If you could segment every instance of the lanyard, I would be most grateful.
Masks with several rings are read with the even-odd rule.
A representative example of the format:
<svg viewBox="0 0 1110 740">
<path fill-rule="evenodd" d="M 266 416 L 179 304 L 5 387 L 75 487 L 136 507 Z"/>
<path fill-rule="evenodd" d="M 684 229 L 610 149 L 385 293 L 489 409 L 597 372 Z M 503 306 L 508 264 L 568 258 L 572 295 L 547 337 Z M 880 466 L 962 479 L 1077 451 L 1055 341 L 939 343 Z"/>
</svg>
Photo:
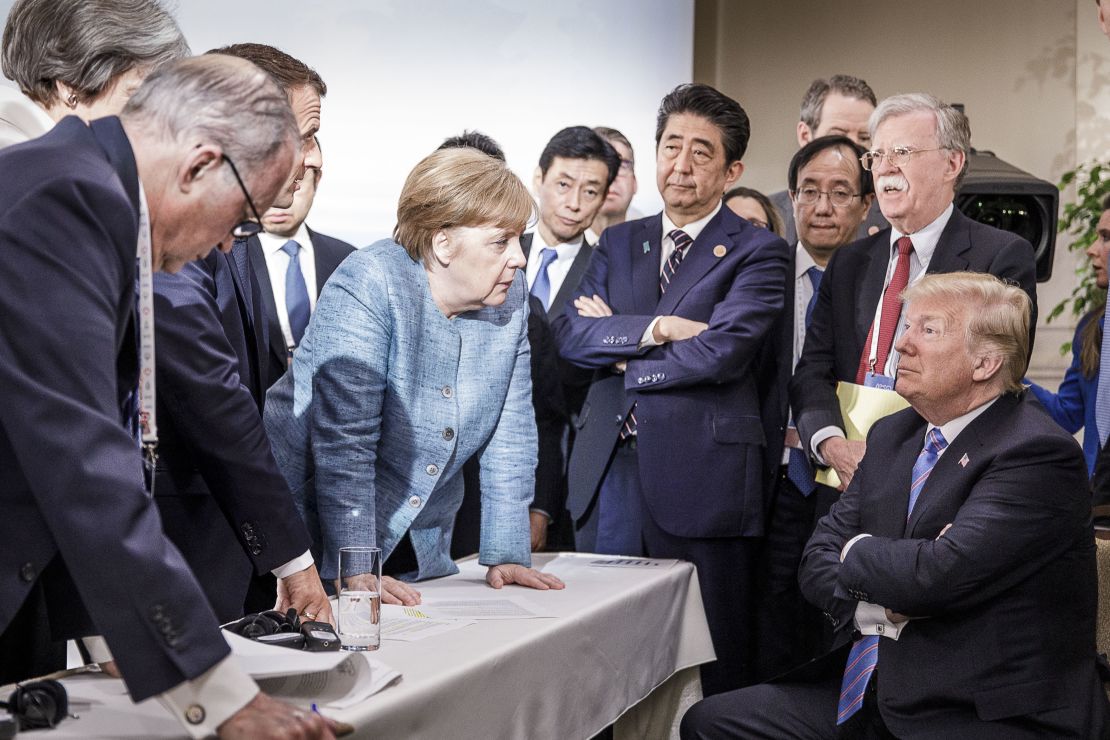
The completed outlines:
<svg viewBox="0 0 1110 740">
<path fill-rule="evenodd" d="M 138 328 L 140 341 L 139 364 L 139 403 L 142 446 L 144 461 L 152 470 L 156 459 L 156 449 L 158 440 L 156 414 L 154 323 L 152 241 L 149 211 L 145 196 L 140 183 L 140 203 L 139 228 L 137 248 L 139 268 L 139 307 Z"/>
</svg>

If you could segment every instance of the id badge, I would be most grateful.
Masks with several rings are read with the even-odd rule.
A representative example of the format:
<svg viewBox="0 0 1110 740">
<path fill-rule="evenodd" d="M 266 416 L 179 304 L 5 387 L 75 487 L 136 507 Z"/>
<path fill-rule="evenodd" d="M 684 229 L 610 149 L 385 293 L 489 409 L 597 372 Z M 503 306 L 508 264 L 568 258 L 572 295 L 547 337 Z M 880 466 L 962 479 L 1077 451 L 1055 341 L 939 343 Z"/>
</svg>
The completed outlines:
<svg viewBox="0 0 1110 740">
<path fill-rule="evenodd" d="M 888 376 L 868 371 L 865 375 L 864 380 L 864 386 L 886 390 L 894 391 L 895 380 Z"/>
</svg>

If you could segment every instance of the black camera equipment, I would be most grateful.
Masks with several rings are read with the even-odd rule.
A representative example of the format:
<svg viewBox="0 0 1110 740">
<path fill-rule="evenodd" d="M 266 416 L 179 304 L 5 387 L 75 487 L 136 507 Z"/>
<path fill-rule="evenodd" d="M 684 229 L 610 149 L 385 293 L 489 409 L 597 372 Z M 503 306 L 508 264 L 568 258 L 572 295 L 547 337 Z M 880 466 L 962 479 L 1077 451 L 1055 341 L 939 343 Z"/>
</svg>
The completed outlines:
<svg viewBox="0 0 1110 740">
<path fill-rule="evenodd" d="M 6 702 L 0 702 L 0 708 L 6 708 L 13 716 L 20 731 L 54 727 L 68 715 L 68 695 L 63 685 L 55 680 L 41 680 L 18 685 Z"/>
<path fill-rule="evenodd" d="M 992 152 L 972 150 L 968 160 L 969 168 L 955 198 L 955 205 L 968 217 L 979 222 L 1018 234 L 1028 240 L 1033 246 L 1036 263 L 1036 278 L 1038 282 L 1048 281 L 1052 273 L 1058 220 L 1059 192 L 1055 185 L 1032 175 L 997 158 Z"/>
<path fill-rule="evenodd" d="M 340 641 L 330 623 L 313 621 L 301 623 L 295 609 L 290 608 L 286 613 L 271 610 L 255 614 L 247 615 L 235 622 L 225 625 L 224 629 L 244 637 L 265 643 L 316 652 L 340 650 Z"/>
</svg>

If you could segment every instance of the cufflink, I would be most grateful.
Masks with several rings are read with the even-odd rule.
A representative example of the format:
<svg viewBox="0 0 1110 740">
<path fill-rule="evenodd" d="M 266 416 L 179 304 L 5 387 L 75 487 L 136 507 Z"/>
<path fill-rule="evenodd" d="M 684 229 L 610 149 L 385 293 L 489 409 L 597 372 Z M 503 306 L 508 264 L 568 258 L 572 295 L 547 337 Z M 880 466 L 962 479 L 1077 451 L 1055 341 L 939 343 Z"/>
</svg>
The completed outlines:
<svg viewBox="0 0 1110 740">
<path fill-rule="evenodd" d="M 193 704 L 186 708 L 184 715 L 187 722 L 193 725 L 199 725 L 206 719 L 206 713 L 203 707 L 197 704 Z"/>
</svg>

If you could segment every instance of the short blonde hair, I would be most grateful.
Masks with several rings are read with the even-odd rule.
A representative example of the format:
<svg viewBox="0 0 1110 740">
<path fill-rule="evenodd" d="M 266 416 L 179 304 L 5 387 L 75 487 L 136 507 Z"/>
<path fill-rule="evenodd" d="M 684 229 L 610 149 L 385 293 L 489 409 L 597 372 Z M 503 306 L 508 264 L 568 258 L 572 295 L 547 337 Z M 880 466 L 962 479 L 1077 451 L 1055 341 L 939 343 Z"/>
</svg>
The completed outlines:
<svg viewBox="0 0 1110 740">
<path fill-rule="evenodd" d="M 433 237 L 441 230 L 458 226 L 493 226 L 521 234 L 537 208 L 525 185 L 504 163 L 477 150 L 468 148 L 436 150 L 416 165 L 407 178 L 400 196 L 393 238 L 404 247 L 414 261 L 431 262 Z"/>
<path fill-rule="evenodd" d="M 1000 354 L 1003 360 L 999 375 L 1005 391 L 1020 392 L 1028 363 L 1030 336 L 1031 299 L 1021 288 L 986 273 L 956 272 L 940 274 L 929 274 L 902 292 L 902 299 L 907 303 L 923 299 L 933 299 L 949 306 L 963 307 L 967 317 L 965 329 L 968 351 L 974 354 Z"/>
</svg>

